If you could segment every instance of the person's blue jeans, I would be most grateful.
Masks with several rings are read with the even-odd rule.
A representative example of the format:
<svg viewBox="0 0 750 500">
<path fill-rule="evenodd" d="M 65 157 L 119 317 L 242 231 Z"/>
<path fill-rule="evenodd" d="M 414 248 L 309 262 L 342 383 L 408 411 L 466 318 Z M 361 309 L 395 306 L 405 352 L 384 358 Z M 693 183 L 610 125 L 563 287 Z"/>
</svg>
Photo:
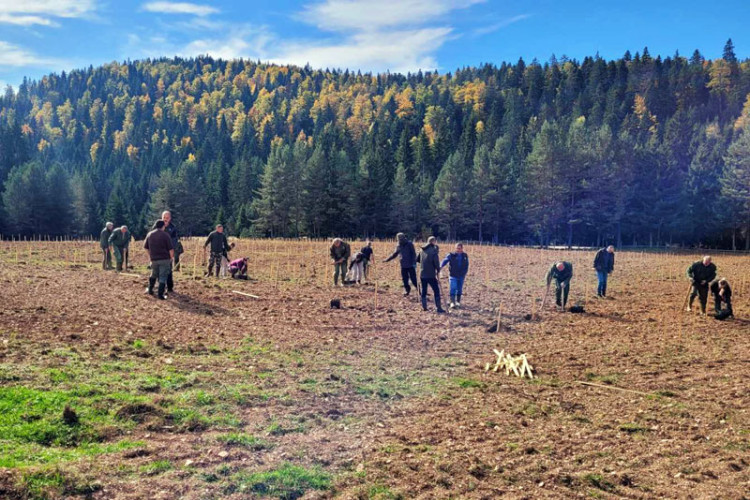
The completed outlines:
<svg viewBox="0 0 750 500">
<path fill-rule="evenodd" d="M 463 292 L 463 288 L 465 277 L 453 277 L 451 276 L 449 281 L 450 285 L 450 293 L 451 299 L 457 298 L 459 303 Z"/>
<path fill-rule="evenodd" d="M 597 294 L 601 296 L 606 296 L 607 281 L 608 273 L 605 271 L 596 270 L 598 282 Z"/>
</svg>

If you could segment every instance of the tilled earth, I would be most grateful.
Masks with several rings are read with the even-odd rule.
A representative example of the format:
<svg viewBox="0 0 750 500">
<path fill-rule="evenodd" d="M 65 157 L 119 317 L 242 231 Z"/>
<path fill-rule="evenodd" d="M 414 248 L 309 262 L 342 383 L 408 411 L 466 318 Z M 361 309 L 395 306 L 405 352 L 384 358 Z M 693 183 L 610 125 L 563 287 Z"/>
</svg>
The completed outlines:
<svg viewBox="0 0 750 500">
<path fill-rule="evenodd" d="M 146 268 L 140 262 L 128 275 L 98 270 L 95 262 L 71 263 L 38 254 L 19 255 L 6 247 L 0 261 L 0 387 L 17 397 L 25 389 L 37 391 L 19 403 L 30 408 L 48 394 L 61 394 L 37 420 L 61 419 L 66 404 L 79 413 L 81 429 L 91 414 L 93 440 L 101 445 L 122 443 L 121 448 L 66 456 L 83 442 L 47 442 L 18 433 L 15 438 L 0 437 L 0 450 L 17 458 L 0 469 L 0 497 L 88 496 L 94 498 L 247 498 L 251 497 L 304 498 L 749 498 L 750 492 L 750 306 L 747 256 L 721 256 L 714 259 L 735 288 L 735 318 L 722 322 L 682 310 L 686 287 L 684 268 L 699 257 L 618 252 L 608 300 L 597 300 L 590 253 L 480 247 L 467 250 L 473 258 L 462 309 L 443 315 L 421 311 L 416 296 L 402 298 L 397 263 L 377 264 L 377 284 L 333 289 L 320 274 L 284 279 L 286 268 L 250 268 L 251 281 L 216 280 L 177 273 L 177 292 L 162 303 L 144 294 Z M 576 264 L 570 302 L 585 305 L 585 314 L 556 313 L 550 307 L 531 318 L 540 305 L 546 270 L 561 255 Z M 320 487 L 262 486 L 253 474 L 296 466 L 326 479 Z M 492 349 L 527 355 L 538 376 L 531 381 L 483 370 L 495 358 Z M 317 260 L 324 266 L 327 244 L 319 243 Z M 392 244 L 378 243 L 375 255 L 386 255 Z M 332 298 L 341 298 L 342 309 L 330 309 Z M 499 315 L 500 331 L 486 332 Z M 51 470 L 63 478 L 48 482 Z"/>
</svg>

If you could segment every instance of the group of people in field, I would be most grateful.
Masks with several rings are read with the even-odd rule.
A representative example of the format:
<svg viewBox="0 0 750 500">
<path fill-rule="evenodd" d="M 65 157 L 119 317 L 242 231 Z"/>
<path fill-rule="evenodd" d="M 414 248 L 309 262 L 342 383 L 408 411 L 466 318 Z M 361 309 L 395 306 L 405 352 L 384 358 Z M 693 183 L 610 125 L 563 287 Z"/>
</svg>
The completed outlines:
<svg viewBox="0 0 750 500">
<path fill-rule="evenodd" d="M 428 311 L 427 297 L 428 288 L 432 290 L 437 313 L 445 313 L 441 300 L 442 292 L 439 279 L 444 268 L 448 266 L 449 276 L 450 309 L 461 307 L 465 280 L 469 270 L 469 258 L 462 243 L 457 243 L 453 251 L 446 254 L 441 260 L 437 239 L 433 236 L 417 251 L 413 242 L 403 233 L 398 233 L 396 246 L 392 254 L 381 262 L 387 263 L 398 257 L 405 296 L 409 296 L 413 287 L 418 290 L 423 310 Z M 179 269 L 183 249 L 170 212 L 164 211 L 160 219 L 156 220 L 144 241 L 143 247 L 148 254 L 151 272 L 146 292 L 154 296 L 154 287 L 158 284 L 156 296 L 160 299 L 167 299 L 167 293 L 174 293 L 174 271 Z M 709 255 L 687 267 L 687 276 L 691 283 L 686 310 L 692 311 L 694 300 L 699 297 L 701 313 L 705 316 L 709 291 L 713 294 L 716 317 L 722 319 L 732 316 L 732 290 L 726 278 L 717 279 L 717 268 Z M 352 256 L 351 245 L 340 238 L 334 238 L 329 252 L 333 268 L 333 285 L 338 286 L 360 284 L 367 281 L 374 254 L 371 241 L 367 240 L 360 250 Z M 236 245 L 229 243 L 222 225 L 217 225 L 204 242 L 204 260 L 206 250 L 210 252 L 206 276 L 228 276 L 237 279 L 247 279 L 248 257 L 242 257 L 229 261 L 229 254 Z M 127 226 L 114 227 L 113 223 L 107 222 L 100 235 L 100 244 L 102 252 L 102 269 L 113 269 L 112 260 L 113 255 L 117 272 L 128 268 L 128 255 L 131 236 Z M 557 260 L 546 273 L 547 292 L 555 282 L 555 302 L 559 311 L 566 310 L 573 273 L 573 263 Z M 597 250 L 592 264 L 597 276 L 597 298 L 607 298 L 608 277 L 614 272 L 615 250 L 612 245 Z M 420 272 L 417 280 L 417 266 Z"/>
<path fill-rule="evenodd" d="M 469 257 L 465 252 L 461 243 L 456 244 L 454 251 L 447 254 L 441 261 L 439 257 L 439 249 L 436 237 L 430 237 L 417 253 L 414 243 L 408 239 L 404 233 L 398 233 L 396 246 L 393 252 L 383 263 L 399 258 L 401 273 L 404 289 L 404 296 L 410 296 L 412 286 L 419 291 L 423 310 L 427 311 L 427 295 L 428 287 L 432 289 L 437 313 L 444 313 L 441 298 L 441 289 L 438 277 L 443 268 L 448 266 L 450 277 L 450 308 L 460 308 L 464 281 L 469 269 Z M 371 240 L 367 242 L 352 258 L 350 245 L 339 238 L 335 238 L 330 248 L 330 258 L 334 267 L 333 278 L 333 286 L 344 286 L 348 284 L 357 284 L 367 280 L 370 263 L 374 257 Z M 416 269 L 418 265 L 420 269 L 420 279 L 418 283 Z"/>
<path fill-rule="evenodd" d="M 157 298 L 165 300 L 169 293 L 174 293 L 174 271 L 180 268 L 180 257 L 184 250 L 170 211 L 164 211 L 159 219 L 155 221 L 144 240 L 143 247 L 147 254 L 151 271 L 146 292 L 150 295 L 154 296 L 154 287 L 158 285 L 156 293 Z M 209 234 L 203 246 L 204 252 L 210 248 L 210 257 L 206 276 L 216 275 L 227 274 L 236 279 L 247 279 L 248 257 L 228 261 L 228 253 L 234 248 L 234 244 L 230 245 L 221 225 L 217 225 L 214 231 Z M 102 253 L 102 270 L 115 269 L 119 272 L 128 269 L 128 254 L 131 235 L 126 225 L 115 228 L 113 222 L 107 222 L 100 234 L 100 245 Z M 115 259 L 116 267 L 112 267 L 112 255 Z"/>
</svg>

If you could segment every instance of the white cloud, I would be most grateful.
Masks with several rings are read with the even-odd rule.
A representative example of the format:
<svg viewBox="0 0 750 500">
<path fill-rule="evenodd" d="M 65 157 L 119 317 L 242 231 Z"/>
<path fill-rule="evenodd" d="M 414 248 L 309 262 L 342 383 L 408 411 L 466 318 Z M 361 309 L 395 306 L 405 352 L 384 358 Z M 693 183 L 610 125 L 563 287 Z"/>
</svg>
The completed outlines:
<svg viewBox="0 0 750 500">
<path fill-rule="evenodd" d="M 410 25 L 424 25 L 444 17 L 452 11 L 466 8 L 486 0 L 380 0 L 376 2 L 369 0 L 325 0 L 324 2 L 306 6 L 304 15 L 299 20 L 318 26 L 321 29 L 329 31 L 376 31 Z"/>
<path fill-rule="evenodd" d="M 523 20 L 527 19 L 532 16 L 529 14 L 523 14 L 507 18 L 489 25 L 475 29 L 472 33 L 476 36 L 480 36 L 495 32 L 510 25 Z"/>
<path fill-rule="evenodd" d="M 95 0 L 0 0 L 0 23 L 13 24 L 25 26 L 36 25 L 57 25 L 52 19 L 73 18 L 85 17 L 93 13 L 96 7 Z"/>
<path fill-rule="evenodd" d="M 295 18 L 326 33 L 323 38 L 305 38 L 283 37 L 273 33 L 268 28 L 217 20 L 199 14 L 194 10 L 192 20 L 207 21 L 196 27 L 182 23 L 168 25 L 170 30 L 192 37 L 181 43 L 172 36 L 159 35 L 133 36 L 129 39 L 126 57 L 190 56 L 205 55 L 227 59 L 241 58 L 302 65 L 309 64 L 317 68 L 344 68 L 378 72 L 388 71 L 400 73 L 438 69 L 437 51 L 448 41 L 458 36 L 450 20 L 451 14 L 487 0 L 382 0 L 376 3 L 369 0 L 316 0 L 302 9 Z M 144 10 L 167 12 L 166 5 L 176 13 L 188 13 L 188 8 L 178 10 L 174 5 L 201 7 L 195 4 L 153 2 L 143 5 Z M 195 36 L 196 29 L 201 29 L 203 36 Z"/>
<path fill-rule="evenodd" d="M 175 14 L 183 14 L 199 16 L 206 16 L 217 13 L 220 11 L 212 6 L 183 2 L 156 1 L 147 3 L 142 6 L 143 10 L 156 13 Z"/>
<path fill-rule="evenodd" d="M 420 69 L 429 70 L 438 68 L 438 63 L 434 53 L 450 36 L 453 29 L 446 27 L 438 27 L 413 30 L 359 33 L 339 43 L 326 43 L 322 44 L 295 42 L 281 45 L 279 51 L 271 58 L 271 62 L 304 65 L 308 63 L 315 68 L 345 68 L 379 72 L 389 71 L 403 73 Z"/>
<path fill-rule="evenodd" d="M 56 68 L 65 67 L 64 61 L 58 59 L 42 57 L 24 48 L 5 41 L 0 40 L 0 67 L 32 67 L 36 66 L 43 67 L 47 67 L 52 66 Z"/>
</svg>

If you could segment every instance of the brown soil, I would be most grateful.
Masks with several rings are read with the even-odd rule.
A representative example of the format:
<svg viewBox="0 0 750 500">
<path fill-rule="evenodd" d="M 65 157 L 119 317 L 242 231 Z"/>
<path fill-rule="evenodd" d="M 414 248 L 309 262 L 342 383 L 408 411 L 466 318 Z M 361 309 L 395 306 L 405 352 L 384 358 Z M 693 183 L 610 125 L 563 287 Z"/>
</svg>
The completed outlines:
<svg viewBox="0 0 750 500">
<path fill-rule="evenodd" d="M 177 279 L 177 293 L 162 303 L 144 294 L 145 279 L 96 269 L 96 254 L 74 253 L 84 247 L 22 246 L 20 255 L 7 243 L 0 260 L 0 363 L 14 368 L 19 378 L 1 384 L 36 385 L 24 372 L 65 366 L 56 349 L 72 349 L 93 371 L 112 361 L 135 361 L 135 376 L 169 366 L 177 374 L 198 374 L 195 384 L 208 390 L 242 383 L 261 386 L 271 395 L 250 399 L 230 408 L 241 424 L 235 428 L 274 443 L 261 451 L 222 444 L 215 437 L 230 430 L 219 425 L 175 426 L 158 406 L 163 395 L 157 388 L 141 387 L 152 403 L 113 406 L 110 412 L 133 423 L 126 438 L 145 442 L 139 448 L 64 464 L 66 468 L 96 479 L 101 485 L 93 498 L 247 498 L 249 494 L 200 478 L 224 465 L 232 472 L 267 470 L 286 462 L 321 467 L 335 478 L 331 490 L 307 492 L 307 497 L 402 498 L 747 498 L 750 485 L 750 315 L 749 256 L 715 257 L 721 273 L 735 283 L 735 318 L 722 322 L 682 310 L 686 287 L 684 268 L 698 257 L 618 252 L 608 300 L 597 300 L 590 253 L 480 247 L 466 248 L 473 261 L 461 310 L 444 315 L 421 311 L 416 297 L 402 298 L 397 263 L 376 264 L 377 284 L 335 290 L 327 282 L 326 243 L 276 243 L 262 243 L 242 241 L 234 254 L 251 256 L 250 281 L 190 279 L 192 256 Z M 549 305 L 537 318 L 526 319 L 540 305 L 545 271 L 560 255 L 575 263 L 571 302 L 585 305 L 585 314 L 555 313 Z M 527 355 L 538 376 L 532 381 L 483 370 L 494 359 L 493 348 Z M 266 347 L 254 354 L 258 366 L 248 366 L 233 354 L 250 339 Z M 172 461 L 173 470 L 153 475 L 131 472 L 157 459 Z M 18 469 L 0 470 L 0 491 L 10 483 Z M 500 305 L 500 332 L 487 333 Z M 393 244 L 377 243 L 376 257 L 382 259 Z M 341 310 L 329 307 L 334 298 L 342 299 Z M 145 275 L 142 259 L 132 272 Z M 232 290 L 258 295 L 260 300 L 236 294 Z M 133 348 L 136 338 L 148 347 Z M 582 381 L 609 387 L 582 386 Z"/>
</svg>

